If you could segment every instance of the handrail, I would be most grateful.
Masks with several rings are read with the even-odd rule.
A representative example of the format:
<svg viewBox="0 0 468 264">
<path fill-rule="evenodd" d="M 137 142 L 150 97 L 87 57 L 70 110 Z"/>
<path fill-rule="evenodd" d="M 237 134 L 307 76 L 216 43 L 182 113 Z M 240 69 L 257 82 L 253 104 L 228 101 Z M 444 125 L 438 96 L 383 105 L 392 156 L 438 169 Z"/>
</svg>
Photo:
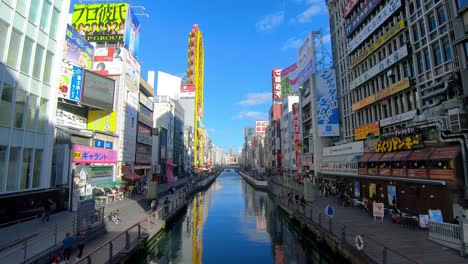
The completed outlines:
<svg viewBox="0 0 468 264">
<path fill-rule="evenodd" d="M 25 218 L 19 219 L 5 223 L 0 224 L 0 228 L 3 228 L 5 226 L 13 225 L 26 221 L 33 219 L 38 218 L 37 216 L 29 216 L 31 217 L 27 217 Z"/>
</svg>

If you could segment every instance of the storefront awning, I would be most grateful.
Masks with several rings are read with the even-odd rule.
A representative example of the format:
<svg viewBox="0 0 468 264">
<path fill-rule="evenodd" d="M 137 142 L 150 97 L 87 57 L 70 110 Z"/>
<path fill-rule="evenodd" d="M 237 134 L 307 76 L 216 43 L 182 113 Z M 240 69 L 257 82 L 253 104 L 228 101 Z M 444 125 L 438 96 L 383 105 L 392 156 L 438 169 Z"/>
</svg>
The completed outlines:
<svg viewBox="0 0 468 264">
<path fill-rule="evenodd" d="M 356 162 L 361 158 L 361 154 L 349 154 L 347 155 L 342 155 L 330 156 L 326 156 L 322 158 L 322 162 Z"/>
<path fill-rule="evenodd" d="M 393 161 L 405 161 L 407 158 L 412 152 L 413 151 L 407 150 L 406 151 L 402 151 L 396 152 L 393 158 Z"/>
<path fill-rule="evenodd" d="M 458 154 L 460 151 L 460 150 L 459 146 L 449 146 L 445 147 L 436 147 L 432 153 L 432 154 L 429 159 L 432 160 L 451 160 L 455 159 Z"/>
<path fill-rule="evenodd" d="M 126 174 L 128 175 L 123 175 L 123 177 L 124 177 L 131 180 L 141 180 L 142 176 L 137 174 Z"/>
<path fill-rule="evenodd" d="M 371 157 L 366 161 L 371 162 L 375 162 L 380 160 L 380 159 L 383 155 L 383 153 L 373 153 Z"/>
<path fill-rule="evenodd" d="M 360 159 L 359 162 L 367 162 L 368 160 L 374 153 L 367 152 L 363 154 Z"/>
<path fill-rule="evenodd" d="M 379 161 L 393 161 L 394 157 L 396 153 L 394 152 L 386 152 L 388 153 L 383 154 Z"/>
<path fill-rule="evenodd" d="M 428 160 L 434 149 L 430 147 L 428 148 L 423 148 L 414 150 L 407 159 L 407 160 L 411 161 L 424 160 Z"/>
</svg>

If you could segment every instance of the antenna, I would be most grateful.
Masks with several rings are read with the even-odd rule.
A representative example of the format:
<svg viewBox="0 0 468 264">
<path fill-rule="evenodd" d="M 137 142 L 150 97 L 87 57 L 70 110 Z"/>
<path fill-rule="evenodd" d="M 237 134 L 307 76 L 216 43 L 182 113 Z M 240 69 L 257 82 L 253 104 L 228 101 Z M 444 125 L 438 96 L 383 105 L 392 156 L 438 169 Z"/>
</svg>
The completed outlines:
<svg viewBox="0 0 468 264">
<path fill-rule="evenodd" d="M 324 37 L 325 37 L 322 32 L 322 29 L 318 30 L 316 30 L 311 32 L 314 36 L 314 43 L 316 67 L 316 71 L 324 70 L 325 69 L 329 69 L 333 67 L 332 61 L 333 63 L 333 61 L 329 51 L 324 43 Z"/>
</svg>

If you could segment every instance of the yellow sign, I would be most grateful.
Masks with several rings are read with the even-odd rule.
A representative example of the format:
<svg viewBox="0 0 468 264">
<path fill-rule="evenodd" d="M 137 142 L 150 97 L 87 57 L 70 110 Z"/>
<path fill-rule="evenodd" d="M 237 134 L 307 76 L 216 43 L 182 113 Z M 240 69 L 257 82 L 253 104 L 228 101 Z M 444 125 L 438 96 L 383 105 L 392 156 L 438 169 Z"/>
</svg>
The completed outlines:
<svg viewBox="0 0 468 264">
<path fill-rule="evenodd" d="M 385 152 L 389 152 L 403 150 L 409 150 L 413 149 L 414 146 L 417 145 L 421 144 L 421 136 L 418 134 L 411 136 L 406 136 L 401 138 L 399 137 L 394 137 L 382 140 L 379 140 L 379 141 L 375 143 L 375 151 L 378 152 L 384 153 Z"/>
<path fill-rule="evenodd" d="M 410 87 L 410 82 L 408 77 L 395 83 L 379 91 L 375 94 L 373 94 L 363 99 L 352 105 L 352 111 L 356 111 L 365 107 L 373 103 L 397 93 L 406 89 Z"/>
<path fill-rule="evenodd" d="M 396 25 L 391 28 L 382 36 L 374 43 L 366 49 L 359 55 L 355 57 L 351 61 L 351 69 L 358 65 L 360 63 L 379 48 L 380 47 L 389 40 L 391 39 L 402 30 L 405 28 L 405 24 L 403 19 L 396 24 Z"/>
<path fill-rule="evenodd" d="M 364 139 L 370 134 L 374 134 L 374 136 L 379 136 L 380 134 L 380 130 L 379 121 L 377 121 L 355 128 L 355 140 L 359 140 Z"/>
<path fill-rule="evenodd" d="M 116 112 L 114 111 L 90 110 L 88 113 L 88 120 L 87 129 L 92 130 L 107 132 L 115 132 L 116 130 Z"/>
<path fill-rule="evenodd" d="M 376 102 L 376 95 L 374 94 L 371 95 L 363 99 L 352 105 L 352 111 L 356 111 L 375 102 Z"/>
</svg>

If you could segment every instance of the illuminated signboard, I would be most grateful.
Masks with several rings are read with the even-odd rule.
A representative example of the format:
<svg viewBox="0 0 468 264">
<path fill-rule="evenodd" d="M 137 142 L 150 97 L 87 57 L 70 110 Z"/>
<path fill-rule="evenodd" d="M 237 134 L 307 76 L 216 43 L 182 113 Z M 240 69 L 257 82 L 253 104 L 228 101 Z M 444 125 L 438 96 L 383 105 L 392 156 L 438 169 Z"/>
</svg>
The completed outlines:
<svg viewBox="0 0 468 264">
<path fill-rule="evenodd" d="M 278 69 L 276 68 L 272 70 L 272 87 L 273 101 L 280 101 L 282 98 L 281 76 L 281 69 Z"/>
</svg>

